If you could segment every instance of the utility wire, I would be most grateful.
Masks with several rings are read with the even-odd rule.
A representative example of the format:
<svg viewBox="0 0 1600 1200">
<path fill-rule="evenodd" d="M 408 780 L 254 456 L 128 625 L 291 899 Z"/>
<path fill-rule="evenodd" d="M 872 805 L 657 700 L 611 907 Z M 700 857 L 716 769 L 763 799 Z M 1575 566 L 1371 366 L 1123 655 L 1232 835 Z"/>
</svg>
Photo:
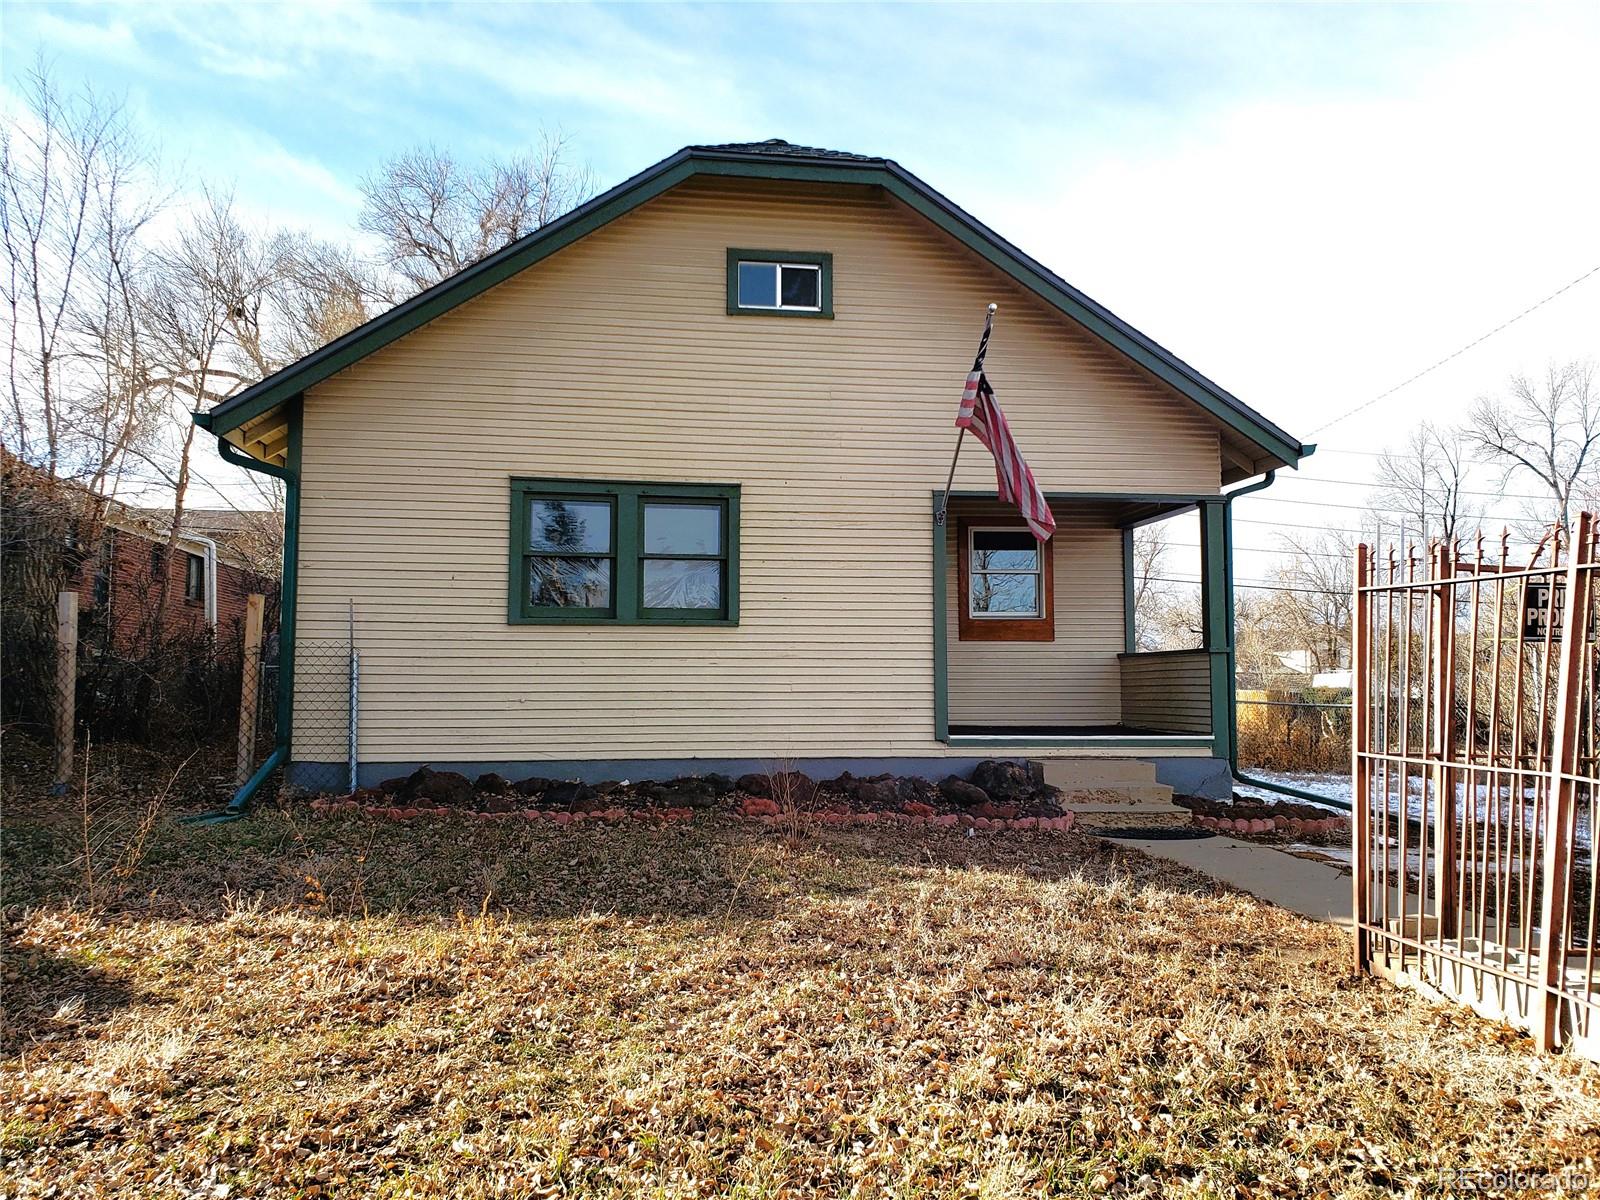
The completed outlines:
<svg viewBox="0 0 1600 1200">
<path fill-rule="evenodd" d="M 1283 585 L 1260 581 L 1243 581 L 1235 580 L 1233 586 L 1255 590 L 1310 594 L 1325 596 L 1342 596 L 1348 598 L 1349 593 L 1343 590 L 1314 588 L 1292 585 Z M 1162 576 L 1145 576 L 1147 580 L 1170 583 L 1196 585 L 1203 583 L 1202 579 Z"/>
<path fill-rule="evenodd" d="M 1600 272 L 1600 265 L 1597 265 L 1467 344 L 1384 392 L 1311 430 L 1312 435 L 1328 428 L 1376 404 L 1472 349 L 1588 279 Z"/>
<path fill-rule="evenodd" d="M 1298 474 L 1286 477 L 1283 482 L 1364 488 L 1376 491 L 1403 491 L 1408 489 L 1379 483 L 1359 480 L 1328 479 Z M 1459 496 L 1469 496 L 1540 501 L 1551 501 L 1553 497 L 1552 493 L 1538 494 L 1523 494 L 1494 491 L 1482 491 L 1462 489 L 1454 493 Z M 1276 497 L 1265 497 L 1270 500 Z"/>
</svg>

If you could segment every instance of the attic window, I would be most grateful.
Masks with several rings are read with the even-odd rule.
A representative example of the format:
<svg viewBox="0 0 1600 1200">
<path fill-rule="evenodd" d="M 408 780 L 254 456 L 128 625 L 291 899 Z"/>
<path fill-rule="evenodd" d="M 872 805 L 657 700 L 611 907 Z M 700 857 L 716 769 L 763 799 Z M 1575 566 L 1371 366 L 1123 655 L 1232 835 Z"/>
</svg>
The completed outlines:
<svg viewBox="0 0 1600 1200">
<path fill-rule="evenodd" d="M 832 317 L 832 259 L 829 253 L 729 249 L 727 264 L 727 310 L 730 315 L 760 315 Z"/>
</svg>

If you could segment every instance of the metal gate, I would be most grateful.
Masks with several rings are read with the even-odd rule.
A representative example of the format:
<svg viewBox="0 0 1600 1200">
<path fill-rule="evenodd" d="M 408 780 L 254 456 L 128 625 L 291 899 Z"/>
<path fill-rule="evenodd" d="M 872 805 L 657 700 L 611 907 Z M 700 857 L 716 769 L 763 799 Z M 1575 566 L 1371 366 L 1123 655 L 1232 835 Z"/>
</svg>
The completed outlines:
<svg viewBox="0 0 1600 1200">
<path fill-rule="evenodd" d="M 1435 546 L 1423 562 L 1413 550 L 1379 559 L 1364 545 L 1357 548 L 1352 633 L 1354 676 L 1352 726 L 1355 952 L 1358 969 L 1458 1001 L 1531 1032 L 1544 1050 L 1564 1046 L 1600 1058 L 1593 845 L 1597 811 L 1597 605 L 1595 520 L 1581 514 L 1570 539 L 1554 528 L 1524 565 L 1509 563 L 1506 536 L 1488 556 L 1481 535 L 1469 559 L 1457 547 Z"/>
</svg>

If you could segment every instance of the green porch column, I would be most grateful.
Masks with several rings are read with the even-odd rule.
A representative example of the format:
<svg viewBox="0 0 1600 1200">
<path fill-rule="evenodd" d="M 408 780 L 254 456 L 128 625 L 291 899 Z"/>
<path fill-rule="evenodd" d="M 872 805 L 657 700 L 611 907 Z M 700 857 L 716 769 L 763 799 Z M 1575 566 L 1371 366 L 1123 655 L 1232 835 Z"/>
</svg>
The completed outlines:
<svg viewBox="0 0 1600 1200">
<path fill-rule="evenodd" d="M 1224 500 L 1219 497 L 1200 504 L 1203 647 L 1209 652 L 1211 719 L 1214 753 L 1217 757 L 1231 760 L 1230 699 L 1231 680 L 1229 666 L 1232 650 L 1232 607 L 1230 599 L 1232 548 Z"/>
<path fill-rule="evenodd" d="M 1123 613 L 1124 617 L 1124 652 L 1131 654 L 1137 650 L 1136 593 L 1134 568 L 1135 560 L 1135 532 L 1132 526 L 1122 528 Z"/>
</svg>

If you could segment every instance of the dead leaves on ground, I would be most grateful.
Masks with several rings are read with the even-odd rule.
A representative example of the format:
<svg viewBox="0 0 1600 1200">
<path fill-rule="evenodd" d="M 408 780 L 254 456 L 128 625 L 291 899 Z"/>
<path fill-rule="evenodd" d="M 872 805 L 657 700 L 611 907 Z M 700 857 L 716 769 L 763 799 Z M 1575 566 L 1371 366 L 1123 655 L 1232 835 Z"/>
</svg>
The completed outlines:
<svg viewBox="0 0 1600 1200">
<path fill-rule="evenodd" d="M 1348 987 L 1342 937 L 1155 863 L 1072 837 L 1044 849 L 1023 839 L 841 834 L 786 848 L 720 821 L 671 832 L 617 828 L 563 834 L 412 828 L 393 846 L 356 821 L 319 822 L 314 831 L 269 816 L 209 831 L 169 830 L 139 905 L 89 916 L 64 893 L 7 914 L 7 1048 L 3 1135 L 10 1194 L 238 1196 L 842 1195 L 907 1196 L 1430 1194 L 1447 1168 L 1512 1162 L 1549 1169 L 1588 1162 L 1600 1143 L 1596 1071 L 1572 1060 L 1541 1059 L 1482 1024 L 1377 986 Z M 360 878 L 362 917 L 338 889 Z M 305 897 L 309 861 L 319 894 Z"/>
</svg>

